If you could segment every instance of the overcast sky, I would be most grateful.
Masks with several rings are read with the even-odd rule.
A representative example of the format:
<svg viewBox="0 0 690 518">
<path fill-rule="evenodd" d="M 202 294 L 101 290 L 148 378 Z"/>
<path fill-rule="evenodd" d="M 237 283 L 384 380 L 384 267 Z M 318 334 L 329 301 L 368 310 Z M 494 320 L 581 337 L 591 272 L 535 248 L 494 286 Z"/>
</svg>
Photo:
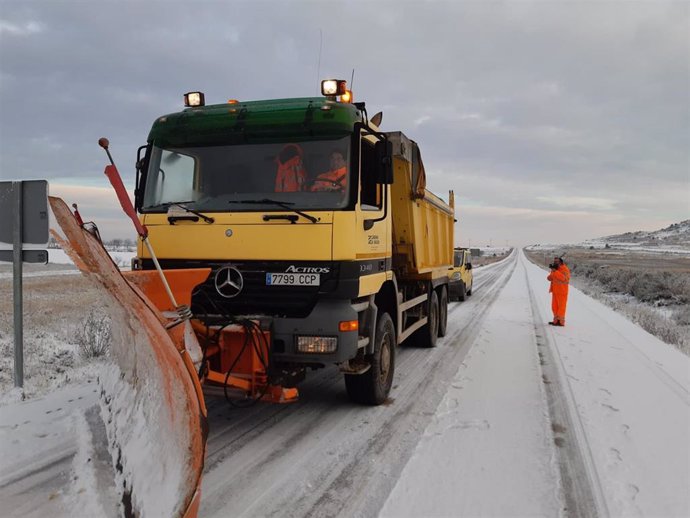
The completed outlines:
<svg viewBox="0 0 690 518">
<path fill-rule="evenodd" d="M 184 91 L 204 90 L 207 103 L 317 95 L 319 77 L 349 78 L 355 68 L 354 99 L 366 102 L 369 114 L 384 110 L 382 130 L 401 130 L 420 145 L 428 176 L 427 187 L 447 199 L 447 189 L 455 189 L 459 218 L 456 235 L 462 245 L 564 243 L 637 229 L 653 230 L 690 217 L 690 2 L 342 2 L 45 2 L 0 0 L 0 180 L 48 178 L 52 193 L 79 204 L 83 217 L 97 222 L 105 238 L 135 237 L 103 175 L 106 158 L 96 141 L 106 135 L 127 187 L 133 188 L 135 155 L 156 116 L 181 110 Z"/>
</svg>

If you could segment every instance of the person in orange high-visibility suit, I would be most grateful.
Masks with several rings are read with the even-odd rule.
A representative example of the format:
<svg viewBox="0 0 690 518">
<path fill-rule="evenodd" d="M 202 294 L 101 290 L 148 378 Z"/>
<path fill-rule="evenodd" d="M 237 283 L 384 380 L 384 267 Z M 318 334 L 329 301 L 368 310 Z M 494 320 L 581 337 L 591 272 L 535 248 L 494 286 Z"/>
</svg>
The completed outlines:
<svg viewBox="0 0 690 518">
<path fill-rule="evenodd" d="M 344 191 L 347 185 L 347 164 L 341 151 L 332 151 L 330 158 L 330 170 L 320 174 L 314 180 L 310 189 L 312 191 Z"/>
<path fill-rule="evenodd" d="M 294 192 L 304 190 L 307 175 L 303 163 L 303 150 L 298 144 L 286 144 L 276 158 L 276 162 L 278 166 L 275 183 L 275 192 Z"/>
<path fill-rule="evenodd" d="M 550 282 L 550 286 L 549 291 L 552 295 L 552 309 L 554 317 L 553 321 L 549 322 L 550 325 L 561 326 L 565 326 L 565 318 L 569 284 L 570 278 L 570 271 L 561 257 L 555 257 L 553 263 L 550 265 L 551 271 L 547 278 Z"/>
</svg>

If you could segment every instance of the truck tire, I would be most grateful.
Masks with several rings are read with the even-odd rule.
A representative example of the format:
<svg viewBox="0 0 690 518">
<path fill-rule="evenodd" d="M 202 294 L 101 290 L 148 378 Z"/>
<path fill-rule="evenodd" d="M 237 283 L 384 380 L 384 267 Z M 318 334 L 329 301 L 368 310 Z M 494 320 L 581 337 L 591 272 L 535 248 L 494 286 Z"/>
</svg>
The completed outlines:
<svg viewBox="0 0 690 518">
<path fill-rule="evenodd" d="M 465 301 L 466 299 L 467 294 L 466 287 L 463 281 L 460 283 L 458 299 L 460 301 Z"/>
<path fill-rule="evenodd" d="M 448 299 L 446 286 L 441 286 L 439 289 L 439 312 L 438 337 L 445 337 L 447 330 L 448 308 Z"/>
<path fill-rule="evenodd" d="M 466 292 L 467 296 L 471 296 L 472 295 L 472 291 L 473 281 L 470 285 L 470 289 Z"/>
<path fill-rule="evenodd" d="M 395 327 L 391 318 L 388 313 L 383 313 L 378 317 L 375 339 L 374 350 L 373 354 L 366 356 L 372 366 L 365 373 L 357 375 L 346 374 L 344 378 L 347 392 L 350 399 L 355 402 L 368 405 L 379 405 L 385 402 L 388 397 L 393 381 L 395 366 L 396 336 Z"/>
</svg>

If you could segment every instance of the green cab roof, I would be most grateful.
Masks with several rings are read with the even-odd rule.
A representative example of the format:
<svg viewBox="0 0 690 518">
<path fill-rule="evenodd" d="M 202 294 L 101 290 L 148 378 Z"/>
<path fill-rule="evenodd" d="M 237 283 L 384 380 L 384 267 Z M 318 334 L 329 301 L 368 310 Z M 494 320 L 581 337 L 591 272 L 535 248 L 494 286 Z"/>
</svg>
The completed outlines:
<svg viewBox="0 0 690 518">
<path fill-rule="evenodd" d="M 353 104 L 341 103 L 322 97 L 254 101 L 222 104 L 187 108 L 180 112 L 170 114 L 160 117 L 155 121 L 149 134 L 148 141 L 162 147 L 177 147 L 242 143 L 254 140 L 279 140 L 286 137 L 294 140 L 333 136 L 341 136 L 352 132 L 355 123 L 362 120 L 362 112 Z"/>
</svg>

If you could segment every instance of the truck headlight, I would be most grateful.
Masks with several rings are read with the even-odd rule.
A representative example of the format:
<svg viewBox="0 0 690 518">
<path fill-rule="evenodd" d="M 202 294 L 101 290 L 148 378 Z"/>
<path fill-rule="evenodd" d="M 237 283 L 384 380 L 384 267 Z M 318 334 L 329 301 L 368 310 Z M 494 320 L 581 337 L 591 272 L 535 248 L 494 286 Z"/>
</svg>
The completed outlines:
<svg viewBox="0 0 690 518">
<path fill-rule="evenodd" d="M 337 347 L 337 337 L 306 336 L 297 336 L 297 350 L 301 353 L 331 353 L 336 351 Z"/>
</svg>

